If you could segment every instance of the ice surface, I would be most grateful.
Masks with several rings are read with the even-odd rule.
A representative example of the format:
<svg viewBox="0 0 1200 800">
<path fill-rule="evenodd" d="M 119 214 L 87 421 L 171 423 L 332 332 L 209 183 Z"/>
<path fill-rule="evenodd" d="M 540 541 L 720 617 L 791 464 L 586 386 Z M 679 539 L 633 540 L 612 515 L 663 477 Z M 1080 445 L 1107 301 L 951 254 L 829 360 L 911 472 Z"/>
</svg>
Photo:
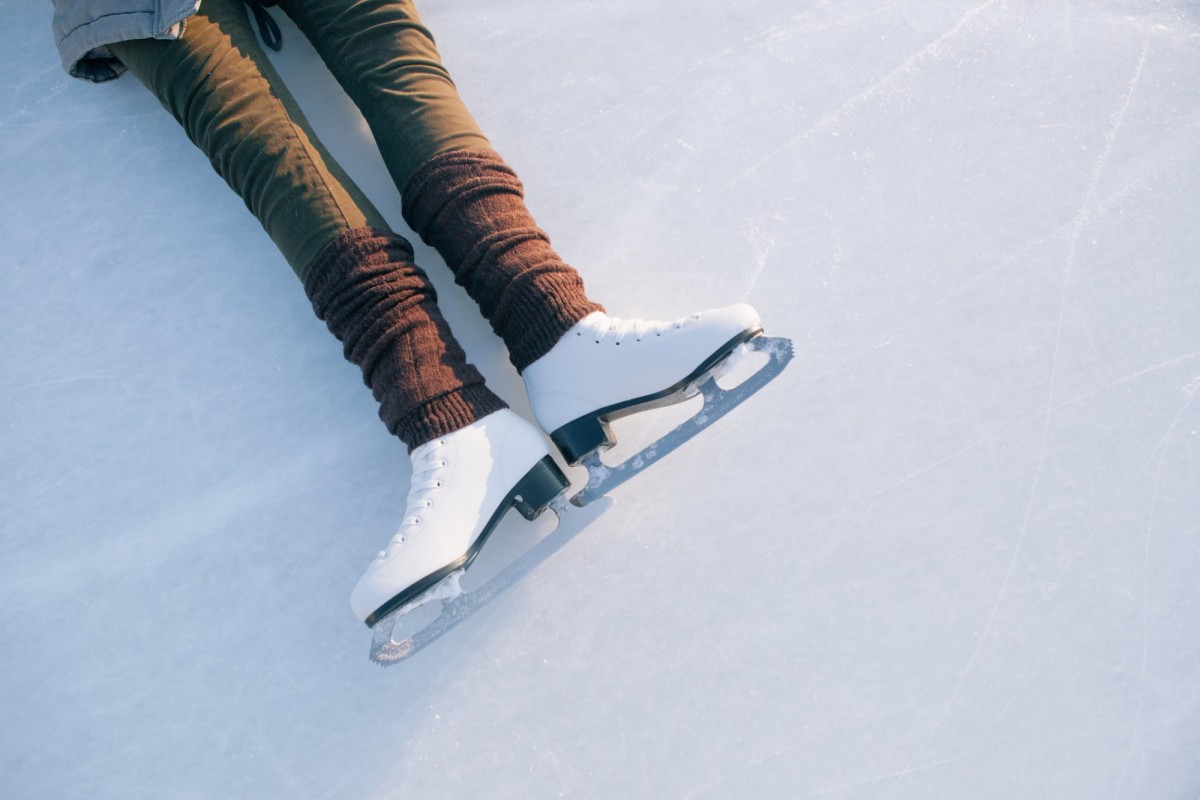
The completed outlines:
<svg viewBox="0 0 1200 800">
<path fill-rule="evenodd" d="M 130 78 L 94 87 L 64 76 L 50 41 L 48 4 L 6 4 L 0 141 L 4 267 L 0 274 L 0 686 L 2 794 L 12 798 L 809 797 L 832 798 L 1193 798 L 1200 794 L 1200 402 L 1200 10 L 1195 2 L 987 0 L 442 2 L 422 8 L 461 90 L 497 147 L 523 176 L 534 212 L 599 300 L 619 316 L 667 319 L 739 299 L 755 304 L 770 334 L 794 338 L 798 357 L 776 383 L 615 496 L 616 505 L 533 576 L 407 665 L 382 671 L 365 659 L 369 635 L 348 610 L 348 591 L 402 514 L 408 475 L 404 450 L 382 430 L 370 397 L 263 232 L 147 92 Z M 400 206 L 361 120 L 290 24 L 277 62 L 329 146 L 396 226 Z M 468 351 L 500 393 L 526 414 L 519 381 L 489 329 L 427 248 L 417 248 Z"/>
</svg>

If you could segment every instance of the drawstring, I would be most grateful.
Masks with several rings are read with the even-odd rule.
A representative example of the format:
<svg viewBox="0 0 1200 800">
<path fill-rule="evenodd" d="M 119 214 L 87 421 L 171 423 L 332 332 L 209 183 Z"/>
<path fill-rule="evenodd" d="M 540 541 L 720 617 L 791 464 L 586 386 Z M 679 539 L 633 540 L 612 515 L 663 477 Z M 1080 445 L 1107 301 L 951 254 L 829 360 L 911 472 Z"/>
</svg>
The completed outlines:
<svg viewBox="0 0 1200 800">
<path fill-rule="evenodd" d="M 246 4 L 253 13 L 258 26 L 259 34 L 264 44 L 273 50 L 280 51 L 282 46 L 282 34 L 278 25 L 264 7 L 263 3 L 258 0 L 245 0 Z M 269 4 L 274 5 L 274 1 Z"/>
</svg>

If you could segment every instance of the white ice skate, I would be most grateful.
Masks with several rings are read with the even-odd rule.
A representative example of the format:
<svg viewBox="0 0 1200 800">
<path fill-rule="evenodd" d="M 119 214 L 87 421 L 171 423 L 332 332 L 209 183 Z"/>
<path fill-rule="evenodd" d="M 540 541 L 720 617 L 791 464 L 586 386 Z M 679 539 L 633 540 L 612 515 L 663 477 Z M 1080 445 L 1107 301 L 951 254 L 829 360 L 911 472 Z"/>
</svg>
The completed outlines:
<svg viewBox="0 0 1200 800">
<path fill-rule="evenodd" d="M 444 579 L 470 565 L 503 515 L 513 506 L 530 521 L 540 514 L 569 484 L 550 455 L 542 433 L 508 409 L 494 413 L 462 429 L 416 448 L 412 453 L 413 474 L 406 510 L 399 530 L 368 567 L 351 594 L 351 606 L 357 617 L 371 627 L 389 614 L 405 612 Z"/>
<path fill-rule="evenodd" d="M 588 486 L 571 500 L 581 506 L 608 492 L 679 446 L 754 393 L 779 373 L 792 357 L 792 343 L 786 339 L 765 337 L 757 314 L 749 305 L 741 304 L 703 312 L 671 322 L 617 319 L 598 311 L 591 314 L 572 327 L 548 353 L 525 369 L 523 376 L 535 417 L 571 466 L 582 462 L 589 470 Z M 704 396 L 703 410 L 616 467 L 601 463 L 600 453 L 617 442 L 608 423 L 623 416 L 683 401 L 700 393 Z M 714 377 L 735 353 L 750 351 L 766 353 L 767 364 L 731 390 L 719 387 Z"/>
</svg>

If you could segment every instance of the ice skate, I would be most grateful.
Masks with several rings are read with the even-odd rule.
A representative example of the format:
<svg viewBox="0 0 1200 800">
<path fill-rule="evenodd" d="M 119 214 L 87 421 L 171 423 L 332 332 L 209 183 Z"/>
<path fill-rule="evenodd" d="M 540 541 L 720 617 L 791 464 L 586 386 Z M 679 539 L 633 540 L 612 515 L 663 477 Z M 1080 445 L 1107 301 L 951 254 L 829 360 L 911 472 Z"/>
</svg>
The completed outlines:
<svg viewBox="0 0 1200 800">
<path fill-rule="evenodd" d="M 544 438 L 534 427 L 507 409 L 493 413 L 462 429 L 417 447 L 412 453 L 413 475 L 405 512 L 399 530 L 368 567 L 350 596 L 354 614 L 371 627 L 391 613 L 408 611 L 423 596 L 436 594 L 435 587 L 450 575 L 469 567 L 504 514 L 513 506 L 528 520 L 535 519 L 569 484 L 549 454 Z"/>
<path fill-rule="evenodd" d="M 757 313 L 748 305 L 739 304 L 696 314 L 670 322 L 618 319 L 596 311 L 579 322 L 546 354 L 525 369 L 523 376 L 535 417 L 571 466 L 582 462 L 589 470 L 588 486 L 571 500 L 581 506 L 608 492 L 683 443 L 750 396 L 779 373 L 793 356 L 790 340 L 764 337 Z M 617 467 L 601 463 L 599 453 L 617 443 L 609 423 L 624 416 L 688 400 L 699 392 L 704 398 L 703 410 Z M 740 384 L 726 391 L 715 380 L 731 358 L 751 351 L 765 353 L 768 362 Z"/>
</svg>

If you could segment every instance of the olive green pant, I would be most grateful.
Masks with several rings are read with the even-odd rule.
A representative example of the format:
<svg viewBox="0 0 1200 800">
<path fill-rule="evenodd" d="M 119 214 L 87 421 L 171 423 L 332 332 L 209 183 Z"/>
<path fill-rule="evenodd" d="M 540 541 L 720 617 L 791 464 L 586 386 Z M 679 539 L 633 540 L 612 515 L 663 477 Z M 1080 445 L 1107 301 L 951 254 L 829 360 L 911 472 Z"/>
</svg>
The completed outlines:
<svg viewBox="0 0 1200 800">
<path fill-rule="evenodd" d="M 262 50 L 242 0 L 203 0 L 199 12 L 188 20 L 183 38 L 174 41 L 138 40 L 111 45 L 114 54 L 156 95 L 261 223 L 302 281 L 322 249 L 347 231 L 365 227 L 386 229 L 388 224 L 321 144 L 292 96 Z M 280 0 L 279 4 L 310 41 L 349 96 L 364 114 L 395 184 L 402 190 L 415 170 L 434 155 L 453 150 L 488 150 L 491 146 L 461 100 L 411 0 Z"/>
</svg>

